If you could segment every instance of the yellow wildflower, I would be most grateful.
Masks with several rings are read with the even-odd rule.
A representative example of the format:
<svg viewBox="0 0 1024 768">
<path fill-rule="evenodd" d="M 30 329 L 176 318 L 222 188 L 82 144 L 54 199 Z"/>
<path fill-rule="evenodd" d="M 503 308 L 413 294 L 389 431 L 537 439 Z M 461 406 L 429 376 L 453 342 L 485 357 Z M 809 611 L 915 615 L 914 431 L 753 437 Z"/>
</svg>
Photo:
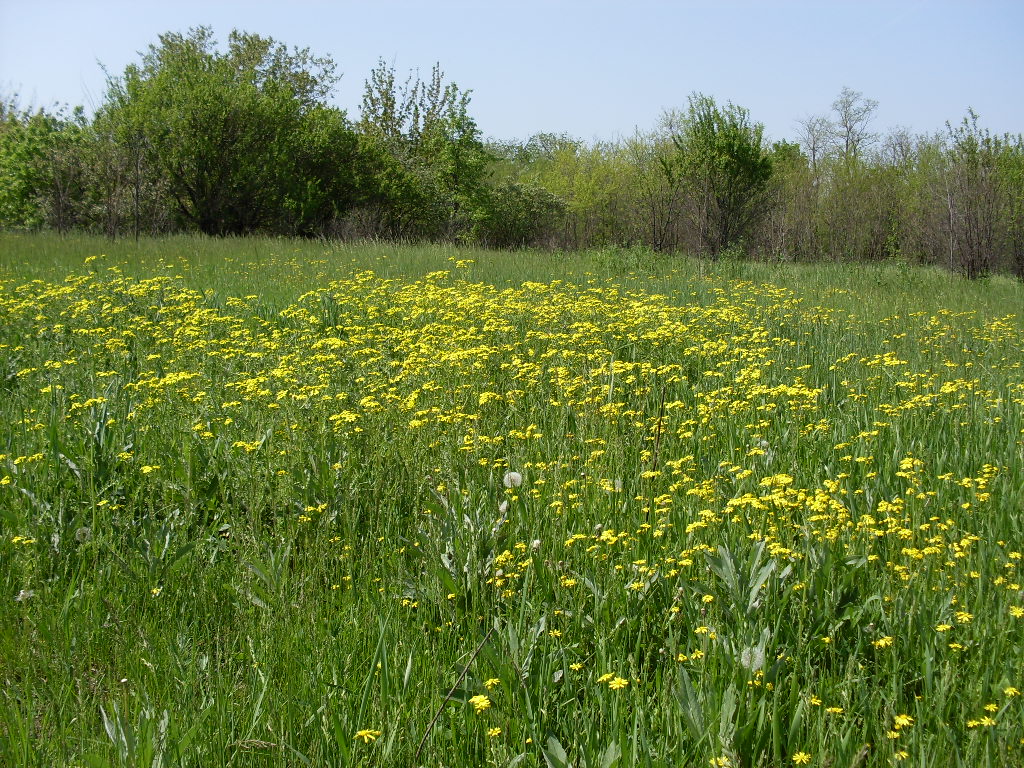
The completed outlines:
<svg viewBox="0 0 1024 768">
<path fill-rule="evenodd" d="M 482 695 L 475 695 L 469 699 L 469 703 L 474 707 L 476 714 L 479 714 L 491 707 L 492 703 L 488 696 Z"/>
</svg>

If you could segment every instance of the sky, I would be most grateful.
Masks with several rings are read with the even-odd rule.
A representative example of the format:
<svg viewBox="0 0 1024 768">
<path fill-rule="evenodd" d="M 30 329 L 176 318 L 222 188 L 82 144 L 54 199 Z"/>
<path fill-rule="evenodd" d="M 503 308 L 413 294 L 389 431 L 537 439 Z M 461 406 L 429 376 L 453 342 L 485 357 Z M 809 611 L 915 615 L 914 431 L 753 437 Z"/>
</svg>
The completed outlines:
<svg viewBox="0 0 1024 768">
<path fill-rule="evenodd" d="M 449 80 L 473 92 L 469 111 L 486 137 L 523 140 L 538 132 L 563 133 L 586 140 L 612 140 L 655 128 L 664 110 L 685 108 L 688 95 L 697 91 L 747 108 L 772 139 L 796 139 L 800 119 L 826 113 L 844 86 L 879 102 L 872 128 L 880 133 L 899 126 L 915 133 L 932 133 L 961 120 L 970 106 L 980 115 L 980 124 L 996 133 L 1024 133 L 1024 0 L 911 0 L 721 1 L 487 0 L 246 1 L 0 0 L 0 96 L 18 94 L 21 106 L 84 105 L 89 112 L 102 102 L 107 72 L 117 75 L 164 32 L 209 25 L 222 42 L 235 27 L 333 58 L 343 76 L 331 99 L 356 118 L 365 78 L 381 58 L 402 73 L 417 69 L 426 77 L 437 61 Z"/>
</svg>

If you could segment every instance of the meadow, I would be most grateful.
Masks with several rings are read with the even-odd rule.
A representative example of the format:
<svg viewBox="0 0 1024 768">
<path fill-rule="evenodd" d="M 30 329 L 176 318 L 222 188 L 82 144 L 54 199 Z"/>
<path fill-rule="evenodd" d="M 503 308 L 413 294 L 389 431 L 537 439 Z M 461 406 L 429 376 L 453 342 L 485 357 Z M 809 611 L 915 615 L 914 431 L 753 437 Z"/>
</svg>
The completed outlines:
<svg viewBox="0 0 1024 768">
<path fill-rule="evenodd" d="M 15 766 L 745 766 L 1018 766 L 1024 764 L 1024 594 L 1020 576 L 1024 534 L 1024 285 L 998 276 L 974 281 L 904 264 L 774 264 L 661 256 L 630 248 L 563 254 L 265 239 L 173 238 L 112 243 L 100 238 L 2 234 L 0 255 L 0 764 Z"/>
</svg>

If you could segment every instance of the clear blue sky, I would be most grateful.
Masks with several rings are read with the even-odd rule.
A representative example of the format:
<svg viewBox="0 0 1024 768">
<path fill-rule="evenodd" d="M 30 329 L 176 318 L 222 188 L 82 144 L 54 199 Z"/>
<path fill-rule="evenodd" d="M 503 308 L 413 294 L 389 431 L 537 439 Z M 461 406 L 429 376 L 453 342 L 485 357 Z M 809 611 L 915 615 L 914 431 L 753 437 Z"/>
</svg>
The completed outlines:
<svg viewBox="0 0 1024 768">
<path fill-rule="evenodd" d="M 116 75 L 163 32 L 209 24 L 222 41 L 234 27 L 333 57 L 344 74 L 334 100 L 356 116 L 364 79 L 381 56 L 403 72 L 418 67 L 425 76 L 438 61 L 450 79 L 473 92 L 471 111 L 486 136 L 523 139 L 536 132 L 565 132 L 584 139 L 610 139 L 654 126 L 663 109 L 685 106 L 688 93 L 699 91 L 747 107 L 773 138 L 794 138 L 799 117 L 826 112 L 841 88 L 848 86 L 879 102 L 875 130 L 904 126 L 915 132 L 932 132 L 960 119 L 970 105 L 981 115 L 981 124 L 996 132 L 1024 133 L 1024 0 L 899 0 L 739 2 L 556 0 L 419 0 L 248 2 L 222 1 L 0 0 L 0 94 L 19 93 L 23 105 L 47 106 L 57 102 L 94 107 L 103 97 L 104 77 L 98 61 Z"/>
</svg>

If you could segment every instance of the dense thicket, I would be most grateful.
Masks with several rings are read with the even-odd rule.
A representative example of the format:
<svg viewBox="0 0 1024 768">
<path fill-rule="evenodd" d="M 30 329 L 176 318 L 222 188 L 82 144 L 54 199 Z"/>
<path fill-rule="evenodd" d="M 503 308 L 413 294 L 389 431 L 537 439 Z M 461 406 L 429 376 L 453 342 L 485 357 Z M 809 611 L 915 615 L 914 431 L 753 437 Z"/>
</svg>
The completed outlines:
<svg viewBox="0 0 1024 768">
<path fill-rule="evenodd" d="M 983 129 L 974 113 L 932 135 L 870 131 L 877 103 L 845 87 L 828 113 L 801 120 L 799 141 L 769 143 L 746 109 L 695 93 L 684 110 L 666 112 L 656 129 L 612 142 L 586 143 L 567 136 L 540 134 L 522 142 L 487 143 L 469 112 L 470 97 L 436 67 L 426 81 L 414 74 L 403 80 L 383 61 L 366 80 L 360 115 L 356 121 L 326 101 L 337 81 L 334 62 L 255 35 L 233 32 L 221 51 L 208 27 L 166 35 L 109 84 L 103 104 L 90 120 L 80 110 L 26 111 L 11 100 L 0 103 L 0 227 L 80 229 L 120 236 L 188 230 L 214 235 L 258 233 L 311 236 L 475 242 L 502 248 L 538 246 L 570 249 L 617 246 L 718 255 L 725 252 L 775 259 L 873 260 L 891 258 L 941 264 L 972 277 L 1002 270 L 1024 277 L 1024 139 Z"/>
</svg>

